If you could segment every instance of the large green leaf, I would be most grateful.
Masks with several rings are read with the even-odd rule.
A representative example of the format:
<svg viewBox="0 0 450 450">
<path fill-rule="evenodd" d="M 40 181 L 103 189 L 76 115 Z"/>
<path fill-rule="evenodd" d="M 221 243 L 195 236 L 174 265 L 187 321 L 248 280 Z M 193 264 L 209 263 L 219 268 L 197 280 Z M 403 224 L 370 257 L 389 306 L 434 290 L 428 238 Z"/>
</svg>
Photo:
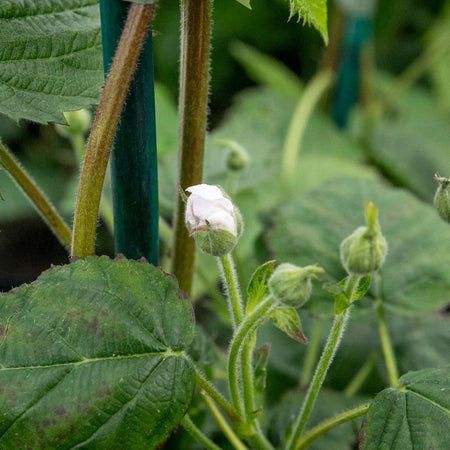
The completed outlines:
<svg viewBox="0 0 450 450">
<path fill-rule="evenodd" d="M 19 1 L 0 1 L 0 111 L 16 120 L 23 118 L 42 123 L 50 121 L 64 122 L 63 111 L 76 110 L 97 103 L 104 80 L 103 74 L 98 0 L 25 0 Z"/>
<path fill-rule="evenodd" d="M 390 246 L 386 262 L 382 269 L 382 294 L 387 308 L 394 313 L 409 315 L 418 315 L 426 311 L 436 311 L 450 302 L 450 256 L 445 244 L 450 242 L 450 227 L 440 219 L 432 206 L 424 204 L 405 191 L 391 188 L 371 180 L 356 178 L 351 179 L 330 181 L 321 188 L 313 190 L 279 208 L 273 216 L 274 226 L 268 233 L 268 246 L 277 261 L 294 263 L 301 266 L 318 262 L 335 281 L 344 278 L 346 274 L 339 261 L 339 246 L 343 239 L 364 222 L 363 213 L 365 201 L 371 199 L 379 209 L 381 228 Z M 307 305 L 320 314 L 332 311 L 332 296 L 315 287 L 313 297 Z M 373 304 L 369 294 L 356 304 L 355 308 Z"/>
<path fill-rule="evenodd" d="M 58 267 L 46 272 L 33 284 L 24 286 L 3 296 L 0 306 L 0 330 L 2 337 L 0 345 L 0 448 L 124 448 L 131 449 L 154 448 L 166 439 L 173 428 L 179 423 L 189 404 L 195 383 L 195 373 L 183 352 L 193 339 L 194 328 L 191 306 L 175 280 L 149 264 L 122 259 L 113 261 L 106 257 L 89 257 L 66 266 Z"/>
<path fill-rule="evenodd" d="M 372 450 L 388 448 L 392 450 L 427 449 L 441 449 L 448 448 L 450 423 L 450 369 L 426 369 L 420 371 L 408 373 L 400 378 L 398 388 L 389 388 L 378 394 L 368 411 L 363 448 L 367 450 Z"/>
</svg>

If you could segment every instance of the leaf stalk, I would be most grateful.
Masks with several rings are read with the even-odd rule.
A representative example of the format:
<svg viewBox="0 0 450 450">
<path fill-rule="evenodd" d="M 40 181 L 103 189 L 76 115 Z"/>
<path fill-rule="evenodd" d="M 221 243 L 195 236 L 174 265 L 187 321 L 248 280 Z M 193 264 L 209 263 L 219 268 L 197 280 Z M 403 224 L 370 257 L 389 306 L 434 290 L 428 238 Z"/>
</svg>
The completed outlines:
<svg viewBox="0 0 450 450">
<path fill-rule="evenodd" d="M 190 186 L 202 183 L 205 138 L 207 123 L 207 116 L 210 70 L 210 45 L 212 22 L 212 0 L 181 0 L 181 47 L 180 56 L 179 135 L 178 152 L 179 162 L 178 183 L 183 190 Z M 184 201 L 177 195 L 174 217 L 174 247 L 172 265 L 172 271 L 178 280 L 181 288 L 190 295 L 193 276 L 194 270 L 195 248 L 194 240 L 190 238 L 184 222 Z"/>
<path fill-rule="evenodd" d="M 104 89 L 90 136 L 82 171 L 75 210 L 72 246 L 72 256 L 83 258 L 94 253 L 95 249 L 95 239 L 98 213 L 103 183 L 113 141 L 130 84 L 154 15 L 155 5 L 151 4 L 146 5 L 133 3 L 129 10 L 128 16 Z"/>
</svg>

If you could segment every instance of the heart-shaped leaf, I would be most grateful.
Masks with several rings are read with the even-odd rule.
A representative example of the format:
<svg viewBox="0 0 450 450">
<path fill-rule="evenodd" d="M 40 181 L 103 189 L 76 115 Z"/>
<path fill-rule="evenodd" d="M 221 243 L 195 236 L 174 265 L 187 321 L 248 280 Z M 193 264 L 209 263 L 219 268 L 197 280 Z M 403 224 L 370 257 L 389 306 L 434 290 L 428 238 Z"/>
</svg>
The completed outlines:
<svg viewBox="0 0 450 450">
<path fill-rule="evenodd" d="M 21 287 L 2 297 L 0 307 L 0 448 L 124 448 L 131 449 L 154 448 L 166 440 L 170 432 L 181 420 L 190 402 L 195 384 L 195 373 L 183 352 L 193 339 L 194 327 L 191 306 L 175 280 L 149 264 L 122 259 L 113 261 L 106 257 L 89 257 L 66 266 L 58 267 L 46 272 L 33 284 Z"/>
<path fill-rule="evenodd" d="M 0 60 L 2 67 L 0 74 L 0 111 L 17 121 L 22 118 L 42 123 L 53 121 L 64 123 L 63 111 L 75 110 L 98 103 L 104 81 L 102 63 L 100 26 L 98 0 L 62 0 L 54 1 L 28 0 L 16 2 L 4 1 L 0 3 Z"/>
<path fill-rule="evenodd" d="M 394 450 L 425 449 L 443 449 L 448 447 L 450 423 L 450 369 L 427 369 L 408 373 L 400 378 L 398 388 L 388 388 L 379 393 L 368 410 L 363 449 L 372 450 L 387 448 Z"/>
<path fill-rule="evenodd" d="M 268 244 L 274 258 L 282 262 L 291 262 L 300 266 L 318 263 L 337 281 L 346 276 L 339 259 L 339 246 L 343 239 L 364 222 L 363 213 L 365 201 L 369 199 L 379 208 L 381 229 L 389 245 L 386 261 L 381 270 L 382 288 L 379 293 L 384 299 L 386 308 L 398 314 L 413 316 L 429 311 L 435 311 L 445 306 L 450 300 L 450 254 L 444 244 L 450 242 L 450 227 L 439 218 L 432 205 L 426 205 L 407 192 L 399 189 L 393 189 L 372 180 L 355 178 L 327 182 L 322 188 L 313 190 L 279 208 L 273 219 L 276 223 L 268 233 Z M 332 312 L 332 298 L 327 292 L 314 289 L 312 299 L 305 305 L 321 315 Z M 372 305 L 368 295 L 355 304 L 355 308 Z"/>
</svg>

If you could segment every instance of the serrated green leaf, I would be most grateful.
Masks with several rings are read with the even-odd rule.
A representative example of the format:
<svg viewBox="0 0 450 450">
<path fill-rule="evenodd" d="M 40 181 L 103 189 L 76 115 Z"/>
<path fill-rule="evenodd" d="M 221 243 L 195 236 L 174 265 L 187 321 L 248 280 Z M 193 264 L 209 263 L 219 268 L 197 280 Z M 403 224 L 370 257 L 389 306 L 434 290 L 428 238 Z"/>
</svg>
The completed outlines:
<svg viewBox="0 0 450 450">
<path fill-rule="evenodd" d="M 0 448 L 106 448 L 124 448 L 131 449 L 154 448 L 166 440 L 170 432 L 181 420 L 190 402 L 195 384 L 195 374 L 191 365 L 183 356 L 183 352 L 192 340 L 194 327 L 191 307 L 175 280 L 149 264 L 122 259 L 113 261 L 106 257 L 89 257 L 66 266 L 58 267 L 46 272 L 35 282 L 3 295 L 0 305 L 0 328 L 2 336 L 0 351 Z"/>
<path fill-rule="evenodd" d="M 248 314 L 265 298 L 270 294 L 269 289 L 268 282 L 274 270 L 274 266 L 276 261 L 272 260 L 274 261 L 269 261 L 260 266 L 253 274 L 247 290 L 248 299 L 247 300 L 246 313 Z"/>
<path fill-rule="evenodd" d="M 280 329 L 293 339 L 303 344 L 307 344 L 307 339 L 303 332 L 300 318 L 297 312 L 294 308 L 290 307 L 283 307 L 278 307 L 271 311 L 270 315 L 273 319 L 275 326 Z"/>
<path fill-rule="evenodd" d="M 26 119 L 42 123 L 53 121 L 65 123 L 62 112 L 72 110 L 76 110 L 98 103 L 104 81 L 101 50 L 101 39 L 98 0 L 60 0 L 54 1 L 27 0 L 18 2 L 4 1 L 0 3 L 0 60 L 2 67 L 0 74 L 0 111 L 15 120 Z"/>
<path fill-rule="evenodd" d="M 327 0 L 290 0 L 290 16 L 292 17 L 298 14 L 298 21 L 302 20 L 304 24 L 313 25 L 320 33 L 326 45 L 328 41 Z"/>
<path fill-rule="evenodd" d="M 364 431 L 363 450 L 373 450 L 387 448 L 394 450 L 425 449 L 441 449 L 448 447 L 448 443 L 450 424 L 450 369 L 427 369 L 415 372 L 411 372 L 401 377 L 399 381 L 399 387 L 386 389 L 376 396 L 367 413 L 367 421 Z"/>
<path fill-rule="evenodd" d="M 268 246 L 277 260 L 288 261 L 301 266 L 317 261 L 336 281 L 346 276 L 339 259 L 339 246 L 343 239 L 364 222 L 362 211 L 366 200 L 370 199 L 379 207 L 381 227 L 389 245 L 389 251 L 381 273 L 384 303 L 388 310 L 397 314 L 413 316 L 441 309 L 450 301 L 450 255 L 443 244 L 450 241 L 450 228 L 438 216 L 431 205 L 426 205 L 404 190 L 394 189 L 368 179 L 349 178 L 345 180 L 328 181 L 322 188 L 313 190 L 279 208 L 273 216 L 276 220 L 274 227 L 268 233 Z M 316 290 L 306 306 L 321 315 L 331 312 L 332 303 L 328 295 Z M 355 307 L 371 306 L 370 301 L 362 299 Z"/>
</svg>

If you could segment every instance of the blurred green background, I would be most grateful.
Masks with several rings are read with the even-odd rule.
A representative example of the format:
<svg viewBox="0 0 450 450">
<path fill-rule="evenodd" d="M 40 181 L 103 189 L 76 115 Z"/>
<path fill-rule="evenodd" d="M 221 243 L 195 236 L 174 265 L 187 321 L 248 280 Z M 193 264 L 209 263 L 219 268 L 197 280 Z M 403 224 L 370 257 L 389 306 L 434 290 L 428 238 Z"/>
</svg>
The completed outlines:
<svg viewBox="0 0 450 450">
<path fill-rule="evenodd" d="M 226 137 L 227 110 L 234 104 L 236 94 L 261 82 L 260 73 L 252 71 L 252 60 L 247 58 L 241 43 L 247 44 L 259 52 L 287 66 L 297 76 L 306 84 L 324 65 L 338 70 L 345 57 L 342 47 L 350 22 L 348 11 L 354 8 L 351 1 L 329 2 L 329 20 L 330 42 L 326 48 L 318 32 L 293 20 L 289 21 L 288 3 L 283 0 L 252 0 L 253 11 L 248 10 L 233 0 L 215 0 L 214 5 L 214 19 L 210 113 L 209 128 L 221 137 Z M 434 36 L 448 29 L 449 3 L 442 0 L 378 0 L 369 28 L 374 55 L 371 62 L 388 83 L 429 50 Z M 6 174 L 0 172 L 0 190 L 5 200 L 0 202 L 0 290 L 5 290 L 36 278 L 39 273 L 50 265 L 67 261 L 68 256 Z M 72 218 L 78 171 L 78 163 L 69 141 L 59 136 L 52 126 L 43 126 L 23 121 L 17 124 L 2 115 L 0 119 L 0 136 L 18 157 L 70 222 Z M 162 156 L 171 152 L 171 157 L 161 161 L 161 206 L 163 214 L 170 221 L 172 186 L 166 182 L 167 166 L 174 166 L 177 128 L 175 106 L 178 93 L 179 31 L 179 5 L 177 0 L 165 0 L 160 3 L 154 25 L 155 34 L 154 41 L 156 78 L 158 82 L 157 98 L 159 151 Z M 427 68 L 414 82 L 414 88 L 408 87 L 403 110 L 406 115 L 417 108 L 418 118 L 433 113 L 432 123 L 414 141 L 423 143 L 423 148 L 431 148 L 430 153 L 442 152 L 448 134 L 442 134 L 443 126 L 448 125 L 450 73 L 448 51 L 444 56 L 426 61 Z M 433 180 L 425 181 L 426 186 L 403 179 L 395 163 L 395 155 L 391 152 L 378 158 L 365 154 L 365 161 L 374 165 L 394 183 L 404 185 L 423 199 L 430 200 L 433 187 Z M 386 117 L 386 132 L 379 137 L 382 148 L 386 139 L 391 142 L 400 139 L 401 133 L 408 135 L 408 121 L 404 120 L 401 130 L 395 129 L 392 115 Z M 102 253 L 113 254 L 110 232 L 101 225 L 98 243 Z M 351 136 L 351 127 L 340 131 L 327 128 L 339 140 L 352 139 L 352 146 L 356 141 Z M 332 114 L 335 95 L 332 91 L 321 107 L 327 116 Z M 423 174 L 414 160 L 412 165 L 417 168 L 416 179 L 428 180 L 429 173 Z M 286 132 L 290 118 L 287 114 L 281 127 L 282 133 Z M 360 86 L 352 86 L 353 95 L 360 98 Z M 292 111 L 294 96 L 288 104 L 287 110 Z M 439 130 L 435 134 L 432 124 Z"/>
</svg>

